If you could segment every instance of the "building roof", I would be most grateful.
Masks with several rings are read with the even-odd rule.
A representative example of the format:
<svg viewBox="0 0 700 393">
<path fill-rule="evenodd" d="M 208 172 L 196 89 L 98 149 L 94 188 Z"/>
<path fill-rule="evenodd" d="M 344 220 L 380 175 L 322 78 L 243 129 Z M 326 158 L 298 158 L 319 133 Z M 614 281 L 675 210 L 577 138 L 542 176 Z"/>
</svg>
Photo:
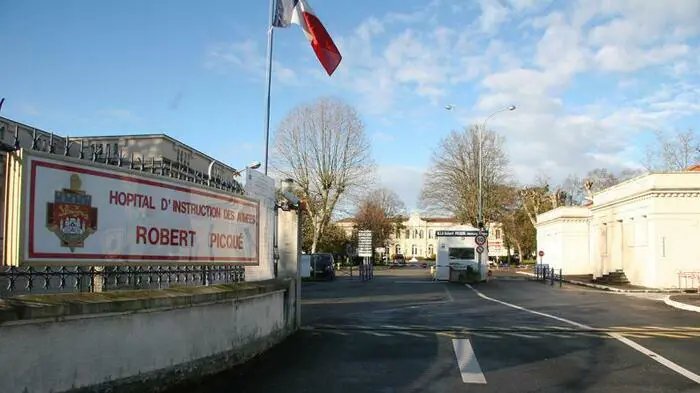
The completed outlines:
<svg viewBox="0 0 700 393">
<path fill-rule="evenodd" d="M 172 142 L 175 144 L 185 147 L 201 155 L 209 160 L 217 162 L 228 169 L 238 171 L 238 169 L 234 168 L 220 160 L 212 157 L 191 146 L 168 135 L 163 133 L 152 133 L 148 134 L 126 134 L 86 136 L 72 137 L 71 140 L 93 140 L 116 139 L 142 139 L 163 138 Z M 0 116 L 0 120 L 7 122 L 14 123 L 24 128 L 37 130 L 38 132 L 42 132 L 50 135 L 52 132 L 42 130 L 36 127 L 32 126 L 7 118 Z"/>
<path fill-rule="evenodd" d="M 700 171 L 700 165 L 694 165 L 689 167 L 685 170 L 688 171 Z"/>
<path fill-rule="evenodd" d="M 447 223 L 458 222 L 459 220 L 455 217 L 421 217 L 421 219 L 427 222 L 442 223 Z"/>
<path fill-rule="evenodd" d="M 7 122 L 14 123 L 24 128 L 30 129 L 33 130 L 37 130 L 38 132 L 42 132 L 48 134 L 49 134 L 53 133 L 49 131 L 45 131 L 33 126 L 28 125 L 5 117 L 0 116 L 0 120 L 4 121 L 2 122 Z M 53 132 L 54 135 L 59 136 L 58 134 L 54 133 Z"/>
<path fill-rule="evenodd" d="M 163 138 L 172 142 L 175 144 L 180 145 L 189 149 L 201 155 L 210 160 L 220 161 L 210 156 L 187 144 L 168 135 L 164 133 L 153 133 L 151 134 L 127 134 L 105 135 L 87 136 L 75 137 L 78 138 L 87 140 L 118 139 L 144 139 Z"/>
</svg>

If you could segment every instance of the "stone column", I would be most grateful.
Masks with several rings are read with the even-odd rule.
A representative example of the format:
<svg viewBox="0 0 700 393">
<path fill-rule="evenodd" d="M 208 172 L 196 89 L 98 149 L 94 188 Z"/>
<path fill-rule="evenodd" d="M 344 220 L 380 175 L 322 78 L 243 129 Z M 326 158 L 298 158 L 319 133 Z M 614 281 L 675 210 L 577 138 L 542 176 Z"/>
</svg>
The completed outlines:
<svg viewBox="0 0 700 393">
<path fill-rule="evenodd" d="M 293 279 L 295 283 L 294 307 L 295 311 L 296 327 L 298 328 L 301 324 L 300 302 L 301 292 L 300 262 L 301 256 L 301 221 L 297 210 L 286 211 L 278 210 L 278 223 L 277 227 L 278 235 L 279 260 L 278 267 L 278 278 L 285 279 Z"/>
</svg>

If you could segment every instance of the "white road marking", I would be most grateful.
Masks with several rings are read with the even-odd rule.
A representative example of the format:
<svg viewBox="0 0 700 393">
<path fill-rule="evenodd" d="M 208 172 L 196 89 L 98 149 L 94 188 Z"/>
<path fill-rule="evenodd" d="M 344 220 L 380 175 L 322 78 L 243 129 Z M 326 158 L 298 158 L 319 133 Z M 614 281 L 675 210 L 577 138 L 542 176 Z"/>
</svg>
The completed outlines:
<svg viewBox="0 0 700 393">
<path fill-rule="evenodd" d="M 397 334 L 414 337 L 425 338 L 425 336 L 421 334 L 407 331 L 396 331 L 398 332 L 394 332 Z"/>
<path fill-rule="evenodd" d="M 433 281 L 418 281 L 400 280 L 396 280 L 398 281 L 394 281 L 394 283 L 399 284 L 439 284 L 439 282 Z"/>
<path fill-rule="evenodd" d="M 539 336 L 522 333 L 512 332 L 504 332 L 505 335 L 508 335 L 521 338 L 530 339 L 537 339 L 542 338 Z"/>
<path fill-rule="evenodd" d="M 444 289 L 447 296 L 448 302 L 454 302 L 454 299 L 449 290 L 447 286 L 444 286 Z"/>
<path fill-rule="evenodd" d="M 380 337 L 390 337 L 391 335 L 392 334 L 380 333 L 382 332 L 368 331 L 361 331 L 366 334 L 375 336 Z"/>
<path fill-rule="evenodd" d="M 487 383 L 472 347 L 468 339 L 453 339 L 452 341 L 460 373 L 461 373 L 462 381 L 465 383 L 486 384 Z"/>
<path fill-rule="evenodd" d="M 694 373 L 666 358 L 642 346 L 618 333 L 608 332 L 608 335 L 636 350 L 675 372 L 687 378 L 696 383 L 700 384 L 700 375 Z M 583 329 L 592 330 L 593 328 L 589 326 L 557 316 L 544 313 L 528 309 L 523 307 L 486 296 L 468 284 L 465 285 L 472 290 L 480 297 L 487 300 L 501 304 L 505 306 L 566 323 Z"/>
</svg>

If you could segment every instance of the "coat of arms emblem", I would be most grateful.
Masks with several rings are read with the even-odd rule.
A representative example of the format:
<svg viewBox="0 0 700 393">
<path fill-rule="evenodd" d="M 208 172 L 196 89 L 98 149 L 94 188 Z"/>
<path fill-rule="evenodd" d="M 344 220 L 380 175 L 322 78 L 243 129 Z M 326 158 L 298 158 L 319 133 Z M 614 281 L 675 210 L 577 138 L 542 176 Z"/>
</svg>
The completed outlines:
<svg viewBox="0 0 700 393">
<path fill-rule="evenodd" d="M 80 178 L 77 174 L 70 175 L 70 188 L 55 191 L 54 201 L 47 204 L 47 228 L 52 232 L 60 239 L 62 247 L 66 247 L 73 251 L 77 248 L 83 248 L 85 239 L 97 230 L 97 208 L 91 206 L 91 201 L 92 197 L 82 190 L 82 182 Z"/>
</svg>

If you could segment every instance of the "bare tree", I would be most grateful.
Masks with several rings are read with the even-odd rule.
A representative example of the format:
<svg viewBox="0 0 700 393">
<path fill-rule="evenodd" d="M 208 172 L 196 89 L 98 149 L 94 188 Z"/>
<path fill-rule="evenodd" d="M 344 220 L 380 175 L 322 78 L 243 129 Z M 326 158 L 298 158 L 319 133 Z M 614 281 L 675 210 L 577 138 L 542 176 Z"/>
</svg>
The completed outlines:
<svg viewBox="0 0 700 393">
<path fill-rule="evenodd" d="M 591 181 L 592 183 L 591 191 L 595 193 L 611 187 L 619 183 L 620 183 L 620 178 L 609 170 L 605 168 L 598 168 L 591 170 L 586 174 L 585 179 Z"/>
<path fill-rule="evenodd" d="M 503 187 L 504 197 L 504 207 L 499 218 L 504 232 L 505 241 L 509 244 L 515 246 L 518 251 L 518 255 L 522 258 L 534 248 L 535 230 L 534 224 L 530 220 L 528 211 L 525 209 L 524 200 L 521 196 L 522 190 L 518 186 Z"/>
<path fill-rule="evenodd" d="M 580 205 L 583 203 L 585 195 L 584 188 L 584 180 L 579 176 L 575 174 L 569 174 L 562 183 L 560 189 L 564 191 L 567 196 L 566 205 Z"/>
<path fill-rule="evenodd" d="M 402 227 L 402 218 L 406 210 L 405 205 L 396 193 L 386 188 L 381 188 L 369 192 L 361 201 L 358 209 L 355 215 L 356 227 L 357 230 L 371 230 L 373 234 L 373 247 L 384 247 L 388 246 L 388 242 L 393 234 Z"/>
<path fill-rule="evenodd" d="M 315 252 L 320 239 L 329 223 L 335 209 L 342 197 L 358 192 L 371 180 L 373 164 L 370 154 L 370 144 L 366 135 L 364 125 L 355 109 L 340 100 L 325 98 L 311 103 L 299 105 L 291 110 L 283 120 L 274 136 L 272 166 L 280 177 L 293 179 L 297 183 L 302 199 L 306 201 L 305 208 L 310 218 L 313 229 L 311 252 Z"/>
<path fill-rule="evenodd" d="M 694 130 L 690 129 L 684 131 L 677 131 L 673 134 L 659 130 L 655 132 L 655 140 L 645 148 L 645 162 L 643 163 L 647 170 L 652 171 L 678 171 L 683 170 L 697 163 L 700 159 L 700 138 Z"/>
<path fill-rule="evenodd" d="M 379 207 L 386 217 L 395 218 L 406 214 L 406 206 L 397 193 L 387 188 L 380 188 L 369 191 L 363 198 L 363 202 L 369 202 L 374 204 Z"/>
<path fill-rule="evenodd" d="M 620 171 L 620 172 L 617 177 L 620 183 L 621 182 L 626 181 L 631 179 L 642 175 L 648 172 L 647 170 L 636 168 L 627 168 Z"/>
<path fill-rule="evenodd" d="M 437 149 L 432 152 L 431 166 L 426 175 L 420 199 L 421 207 L 431 210 L 450 211 L 462 221 L 477 226 L 477 203 L 479 126 L 472 126 L 460 132 L 453 131 L 441 141 Z M 483 175 L 482 179 L 483 193 L 484 218 L 487 223 L 494 220 L 503 204 L 499 199 L 502 196 L 498 188 L 506 182 L 508 159 L 503 149 L 504 138 L 489 130 L 484 130 L 483 135 L 482 151 Z"/>
</svg>

